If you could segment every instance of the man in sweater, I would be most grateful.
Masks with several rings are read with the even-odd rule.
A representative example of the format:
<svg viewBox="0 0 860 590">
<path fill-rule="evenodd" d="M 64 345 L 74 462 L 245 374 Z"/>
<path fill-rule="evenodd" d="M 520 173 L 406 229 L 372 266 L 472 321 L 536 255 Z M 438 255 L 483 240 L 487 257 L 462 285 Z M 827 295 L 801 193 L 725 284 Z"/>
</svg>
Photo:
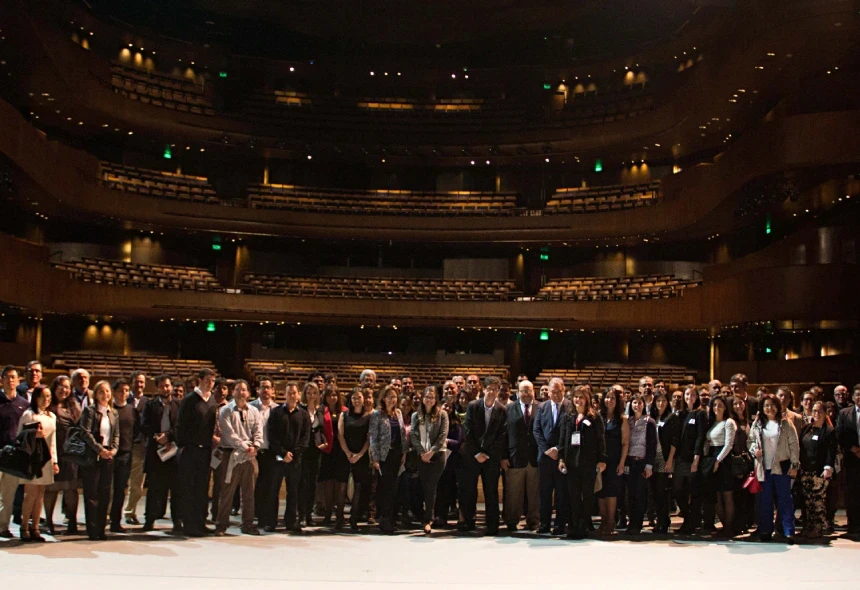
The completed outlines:
<svg viewBox="0 0 860 590">
<path fill-rule="evenodd" d="M 268 424 L 268 435 L 270 447 L 275 454 L 275 462 L 271 484 L 268 496 L 268 509 L 265 516 L 265 531 L 274 532 L 277 521 L 277 512 L 281 482 L 285 481 L 287 486 L 284 519 L 287 531 L 301 533 L 301 523 L 297 520 L 298 493 L 301 486 L 302 454 L 309 444 L 310 432 L 310 418 L 306 410 L 298 405 L 300 397 L 297 384 L 291 382 L 286 385 L 285 396 L 285 403 L 272 411 Z"/>
<path fill-rule="evenodd" d="M 250 535 L 260 535 L 259 530 L 254 525 L 254 492 L 258 470 L 256 455 L 263 442 L 260 412 L 254 407 L 249 405 L 250 389 L 246 380 L 236 380 L 233 390 L 233 400 L 220 409 L 218 421 L 221 433 L 220 447 L 230 449 L 229 455 L 225 454 L 222 460 L 227 462 L 222 472 L 224 479 L 221 483 L 221 493 L 216 524 L 216 536 L 225 536 L 228 525 L 234 494 L 238 488 L 241 495 L 241 532 Z"/>
<path fill-rule="evenodd" d="M 211 394 L 215 379 L 215 371 L 205 368 L 198 373 L 199 385 L 191 392 L 184 397 L 180 405 L 175 431 L 176 441 L 180 448 L 179 468 L 180 476 L 180 497 L 186 535 L 200 537 L 212 533 L 205 526 L 205 522 L 208 504 L 208 491 L 209 473 L 216 421 L 218 417 L 215 399 Z"/>
</svg>

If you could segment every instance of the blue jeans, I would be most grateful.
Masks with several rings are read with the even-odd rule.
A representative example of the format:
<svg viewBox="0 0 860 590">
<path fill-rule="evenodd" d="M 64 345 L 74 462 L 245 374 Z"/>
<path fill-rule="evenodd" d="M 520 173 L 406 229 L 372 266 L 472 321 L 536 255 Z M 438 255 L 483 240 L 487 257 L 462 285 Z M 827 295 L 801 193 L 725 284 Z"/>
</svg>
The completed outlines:
<svg viewBox="0 0 860 590">
<path fill-rule="evenodd" d="M 765 473 L 765 480 L 762 484 L 762 490 L 759 495 L 759 504 L 760 510 L 758 532 L 762 535 L 771 535 L 774 531 L 774 504 L 775 502 L 782 521 L 783 535 L 788 536 L 794 536 L 795 530 L 794 508 L 791 490 L 791 478 L 787 475 L 775 475 L 768 469 Z"/>
</svg>

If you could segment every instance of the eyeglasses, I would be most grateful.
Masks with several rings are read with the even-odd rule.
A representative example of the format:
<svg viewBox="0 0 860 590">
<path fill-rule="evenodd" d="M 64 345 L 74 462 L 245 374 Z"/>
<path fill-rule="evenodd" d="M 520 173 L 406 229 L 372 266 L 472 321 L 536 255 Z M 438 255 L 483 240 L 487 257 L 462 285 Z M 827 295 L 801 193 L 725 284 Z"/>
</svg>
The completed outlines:
<svg viewBox="0 0 860 590">
<path fill-rule="evenodd" d="M 472 384 L 476 384 L 480 382 L 477 380 L 468 380 L 467 382 Z"/>
</svg>

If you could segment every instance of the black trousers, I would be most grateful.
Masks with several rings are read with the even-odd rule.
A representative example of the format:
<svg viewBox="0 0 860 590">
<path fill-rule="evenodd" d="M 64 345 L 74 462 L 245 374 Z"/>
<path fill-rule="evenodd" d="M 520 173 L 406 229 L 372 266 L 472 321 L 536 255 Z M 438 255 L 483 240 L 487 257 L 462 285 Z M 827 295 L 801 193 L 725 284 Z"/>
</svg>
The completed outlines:
<svg viewBox="0 0 860 590">
<path fill-rule="evenodd" d="M 316 448 L 309 448 L 303 453 L 302 460 L 302 465 L 301 486 L 299 490 L 298 505 L 299 517 L 301 518 L 313 514 L 314 505 L 316 493 L 316 486 L 319 473 L 320 463 L 322 453 Z"/>
<path fill-rule="evenodd" d="M 628 530 L 637 531 L 641 530 L 643 523 L 647 506 L 647 495 L 648 481 L 644 476 L 644 472 L 646 464 L 644 460 L 637 460 L 635 461 L 629 461 L 628 492 L 630 509 Z"/>
<path fill-rule="evenodd" d="M 558 461 L 544 455 L 538 464 L 540 495 L 540 527 L 550 527 L 552 519 L 553 508 L 555 507 L 556 513 L 555 527 L 563 530 L 567 523 L 570 505 L 568 499 L 567 484 L 564 476 L 558 469 Z"/>
<path fill-rule="evenodd" d="M 854 464 L 848 465 L 847 457 L 844 462 L 845 466 L 843 470 L 845 481 L 845 490 L 846 492 L 844 500 L 846 508 L 847 518 L 847 529 L 848 534 L 860 534 L 860 465 L 856 459 L 850 462 Z"/>
<path fill-rule="evenodd" d="M 208 489 L 210 472 L 211 448 L 194 445 L 187 445 L 181 450 L 178 463 L 179 471 L 181 511 L 186 532 L 193 534 L 200 534 L 204 532 L 206 517 L 208 510 Z"/>
<path fill-rule="evenodd" d="M 132 455 L 132 451 L 121 451 L 114 457 L 113 478 L 113 491 L 111 504 L 110 517 L 111 527 L 119 527 L 121 525 L 125 496 L 128 485 L 131 472 Z"/>
<path fill-rule="evenodd" d="M 234 450 L 230 448 L 221 448 L 221 461 L 217 469 L 211 470 L 212 484 L 212 499 L 211 512 L 213 521 L 217 521 L 220 501 L 221 490 L 226 479 L 226 469 L 229 462 L 230 455 Z"/>
<path fill-rule="evenodd" d="M 272 479 L 267 500 L 268 510 L 264 518 L 263 526 L 277 526 L 277 514 L 279 503 L 279 493 L 282 482 L 286 482 L 286 503 L 284 517 L 286 528 L 290 529 L 296 524 L 299 493 L 302 473 L 302 461 L 300 457 L 289 463 L 275 462 L 272 473 Z"/>
<path fill-rule="evenodd" d="M 666 473 L 653 473 L 651 480 L 652 492 L 655 504 L 656 516 L 656 526 L 658 530 L 666 531 L 670 525 L 670 511 L 672 503 L 672 489 L 673 479 L 672 474 Z"/>
<path fill-rule="evenodd" d="M 419 462 L 418 467 L 419 481 L 421 481 L 423 505 L 423 524 L 432 523 L 439 481 L 445 466 L 444 456 L 438 453 L 435 453 L 429 464 L 422 461 Z"/>
<path fill-rule="evenodd" d="M 84 499 L 85 517 L 87 534 L 91 540 L 104 534 L 107 518 L 108 506 L 111 499 L 111 488 L 113 477 L 114 461 L 99 459 L 94 465 L 81 468 L 82 483 Z M 119 509 L 122 510 L 122 502 Z"/>
<path fill-rule="evenodd" d="M 400 466 L 402 454 L 400 447 L 389 449 L 385 460 L 380 463 L 381 476 L 378 478 L 377 489 L 377 517 L 380 522 L 389 525 L 393 525 L 394 520 L 396 500 L 398 488 L 398 473 Z"/>
<path fill-rule="evenodd" d="M 477 489 L 478 479 L 481 479 L 485 501 L 486 525 L 488 532 L 493 533 L 498 530 L 500 513 L 499 506 L 498 484 L 500 476 L 500 461 L 491 458 L 480 464 L 473 456 L 466 456 L 464 460 L 464 478 L 461 496 L 461 507 L 466 524 L 474 524 L 476 519 L 477 505 Z"/>
<path fill-rule="evenodd" d="M 594 489 L 596 477 L 596 465 L 583 465 L 578 467 L 568 466 L 568 472 L 565 477 L 570 508 L 570 533 L 584 534 L 591 529 L 591 516 L 594 503 Z"/>
<path fill-rule="evenodd" d="M 682 466 L 678 461 L 673 479 L 674 498 L 684 519 L 683 526 L 687 529 L 694 529 L 698 527 L 701 521 L 701 494 L 702 488 L 700 471 L 689 473 L 689 464 Z"/>
<path fill-rule="evenodd" d="M 170 512 L 174 527 L 182 527 L 182 521 L 179 495 L 178 466 L 178 460 L 175 456 L 168 461 L 152 467 L 146 472 L 147 491 L 145 507 L 145 522 L 152 523 L 165 517 L 167 507 L 168 493 L 170 498 Z"/>
<path fill-rule="evenodd" d="M 255 515 L 259 524 L 263 525 L 266 519 L 267 510 L 269 509 L 269 497 L 276 461 L 276 454 L 273 450 L 267 449 L 262 449 L 257 452 L 258 474 L 255 489 Z M 277 507 L 274 512 L 277 513 Z"/>
<path fill-rule="evenodd" d="M 457 497 L 457 491 L 461 484 L 462 478 L 462 467 L 458 467 L 454 469 L 444 469 L 438 482 L 435 509 L 435 518 L 443 522 L 447 522 L 449 514 L 455 506 L 455 501 Z"/>
</svg>

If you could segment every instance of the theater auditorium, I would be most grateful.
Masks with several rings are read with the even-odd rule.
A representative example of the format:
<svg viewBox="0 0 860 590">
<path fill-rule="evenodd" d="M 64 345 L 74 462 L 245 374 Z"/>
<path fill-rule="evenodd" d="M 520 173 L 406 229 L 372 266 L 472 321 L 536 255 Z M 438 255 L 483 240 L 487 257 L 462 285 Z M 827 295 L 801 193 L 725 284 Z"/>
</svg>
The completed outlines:
<svg viewBox="0 0 860 590">
<path fill-rule="evenodd" d="M 632 575 L 639 586 L 667 588 L 730 583 L 855 588 L 860 577 L 860 243 L 860 4 L 857 0 L 283 1 L 275 0 L 5 0 L 0 11 L 0 579 L 9 587 L 68 584 L 129 587 L 326 588 L 608 585 Z"/>
</svg>

